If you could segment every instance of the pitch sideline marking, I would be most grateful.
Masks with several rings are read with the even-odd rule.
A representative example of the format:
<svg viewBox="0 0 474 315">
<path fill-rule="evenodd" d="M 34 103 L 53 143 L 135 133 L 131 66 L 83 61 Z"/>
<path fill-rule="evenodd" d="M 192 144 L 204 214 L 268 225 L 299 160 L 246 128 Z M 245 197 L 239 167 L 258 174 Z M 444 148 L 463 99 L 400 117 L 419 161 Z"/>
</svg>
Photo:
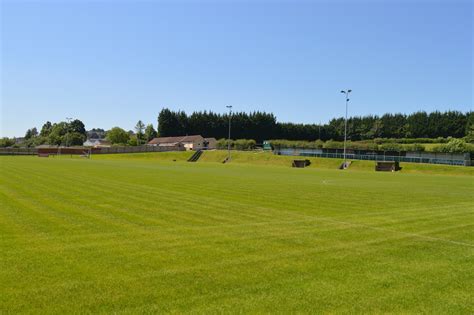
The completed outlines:
<svg viewBox="0 0 474 315">
<path fill-rule="evenodd" d="M 421 238 L 448 243 L 470 247 L 474 247 L 474 244 L 467 243 L 463 242 L 450 240 L 431 236 L 412 233 L 395 230 L 372 226 L 361 223 L 356 223 L 344 221 L 336 220 L 325 217 L 312 216 L 308 216 L 300 215 L 302 216 L 316 220 L 320 220 L 337 223 L 347 225 L 349 226 L 362 227 L 374 230 L 390 232 L 415 237 Z"/>
</svg>

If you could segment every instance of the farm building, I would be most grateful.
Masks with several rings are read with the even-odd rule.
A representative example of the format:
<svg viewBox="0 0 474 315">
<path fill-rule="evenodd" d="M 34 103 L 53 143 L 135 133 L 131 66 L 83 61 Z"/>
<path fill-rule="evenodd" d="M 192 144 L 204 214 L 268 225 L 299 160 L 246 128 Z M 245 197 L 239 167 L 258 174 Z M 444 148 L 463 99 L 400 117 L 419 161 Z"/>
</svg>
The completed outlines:
<svg viewBox="0 0 474 315">
<path fill-rule="evenodd" d="M 179 146 L 183 147 L 187 150 L 214 149 L 216 148 L 216 142 L 217 142 L 215 138 L 205 138 L 200 135 L 193 135 L 189 136 L 164 137 L 155 138 L 149 141 L 147 145 L 154 146 Z"/>
</svg>

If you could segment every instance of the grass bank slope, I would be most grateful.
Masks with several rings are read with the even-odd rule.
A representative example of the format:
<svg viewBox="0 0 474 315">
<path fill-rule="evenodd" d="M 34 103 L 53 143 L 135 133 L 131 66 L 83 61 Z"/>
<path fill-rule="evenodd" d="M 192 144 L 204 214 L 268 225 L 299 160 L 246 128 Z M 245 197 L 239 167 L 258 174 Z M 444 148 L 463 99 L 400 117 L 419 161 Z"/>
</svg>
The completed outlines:
<svg viewBox="0 0 474 315">
<path fill-rule="evenodd" d="M 291 164 L 294 159 L 306 159 L 306 157 L 280 156 L 270 152 L 256 151 L 231 151 L 232 161 L 228 165 L 242 164 L 249 165 L 291 167 Z M 93 160 L 125 160 L 162 162 L 166 163 L 170 162 L 186 162 L 194 152 L 192 151 L 185 151 L 181 152 L 140 153 L 132 154 L 120 154 L 98 155 L 93 156 Z M 428 164 L 408 163 L 401 163 L 402 169 L 399 173 L 411 173 L 449 175 L 457 175 L 474 176 L 474 167 L 439 165 Z M 326 169 L 337 170 L 343 161 L 342 159 L 322 158 L 308 158 L 311 162 L 310 169 Z M 227 156 L 227 151 L 223 150 L 213 150 L 211 151 L 205 151 L 197 163 L 222 163 Z M 351 165 L 348 171 L 363 171 L 374 172 L 375 161 L 367 161 L 353 160 Z"/>
<path fill-rule="evenodd" d="M 273 153 L 269 152 L 237 151 L 232 153 L 232 163 L 241 164 L 268 165 L 290 167 L 293 159 L 309 159 L 311 162 L 310 168 L 337 169 L 343 161 L 342 159 L 320 158 L 312 158 L 274 155 Z M 474 176 L 474 167 L 439 165 L 430 164 L 408 163 L 401 162 L 402 169 L 399 173 L 416 173 L 454 175 L 467 175 Z M 199 161 L 202 162 L 222 162 L 227 156 L 227 151 L 219 150 L 214 151 L 205 151 Z M 369 161 L 353 160 L 351 165 L 348 171 L 374 171 L 375 161 Z"/>
</svg>

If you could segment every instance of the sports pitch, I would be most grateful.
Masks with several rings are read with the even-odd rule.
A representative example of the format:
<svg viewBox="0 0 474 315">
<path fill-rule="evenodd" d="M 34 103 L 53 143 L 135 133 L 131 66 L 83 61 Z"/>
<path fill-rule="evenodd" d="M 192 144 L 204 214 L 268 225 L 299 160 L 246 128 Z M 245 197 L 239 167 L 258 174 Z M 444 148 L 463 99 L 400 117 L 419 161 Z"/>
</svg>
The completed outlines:
<svg viewBox="0 0 474 315">
<path fill-rule="evenodd" d="M 207 152 L 198 163 L 186 163 L 187 153 L 95 156 L 90 160 L 74 158 L 0 157 L 0 313 L 184 313 L 441 313 L 472 314 L 474 309 L 474 177 L 470 168 L 423 166 L 407 166 L 399 173 L 376 173 L 369 162 L 356 164 L 348 171 L 333 169 L 340 161 L 319 159 L 309 169 L 291 169 L 287 159 L 266 155 L 237 154 L 233 164 L 216 163 L 225 152 Z"/>
</svg>

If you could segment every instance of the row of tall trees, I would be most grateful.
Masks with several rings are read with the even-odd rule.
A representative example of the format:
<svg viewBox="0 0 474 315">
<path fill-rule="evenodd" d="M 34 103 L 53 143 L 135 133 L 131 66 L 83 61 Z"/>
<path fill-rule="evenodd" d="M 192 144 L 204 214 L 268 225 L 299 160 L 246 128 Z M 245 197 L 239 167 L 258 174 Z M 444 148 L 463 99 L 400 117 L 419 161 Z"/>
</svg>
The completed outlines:
<svg viewBox="0 0 474 315">
<path fill-rule="evenodd" d="M 369 115 L 348 118 L 347 130 L 348 138 L 354 141 L 378 138 L 427 138 L 450 137 L 461 138 L 467 136 L 472 132 L 474 124 L 474 112 L 465 113 L 457 111 L 435 112 L 428 113 L 421 111 L 409 115 L 401 114 L 386 114 L 382 116 Z M 344 118 L 334 118 L 327 124 L 320 125 L 314 124 L 277 123 L 276 117 L 272 113 L 258 112 L 246 113 L 242 112 L 232 113 L 231 119 L 232 139 L 254 139 L 258 142 L 269 139 L 308 140 L 312 141 L 317 139 L 326 140 L 344 140 Z M 172 136 L 198 134 L 207 137 L 226 138 L 228 133 L 229 115 L 210 112 L 195 112 L 189 115 L 182 111 L 174 111 L 164 108 L 158 115 L 158 132 L 160 136 Z"/>
<path fill-rule="evenodd" d="M 205 137 L 226 138 L 228 134 L 229 122 L 229 114 L 219 114 L 211 112 L 195 112 L 188 116 L 184 111 L 172 111 L 165 108 L 160 113 L 158 117 L 158 134 L 163 137 L 184 135 L 199 134 Z M 258 141 L 271 138 L 275 131 L 277 125 L 276 118 L 272 113 L 255 112 L 251 113 L 238 112 L 231 115 L 232 128 L 232 138 L 237 139 L 254 139 Z"/>
</svg>

